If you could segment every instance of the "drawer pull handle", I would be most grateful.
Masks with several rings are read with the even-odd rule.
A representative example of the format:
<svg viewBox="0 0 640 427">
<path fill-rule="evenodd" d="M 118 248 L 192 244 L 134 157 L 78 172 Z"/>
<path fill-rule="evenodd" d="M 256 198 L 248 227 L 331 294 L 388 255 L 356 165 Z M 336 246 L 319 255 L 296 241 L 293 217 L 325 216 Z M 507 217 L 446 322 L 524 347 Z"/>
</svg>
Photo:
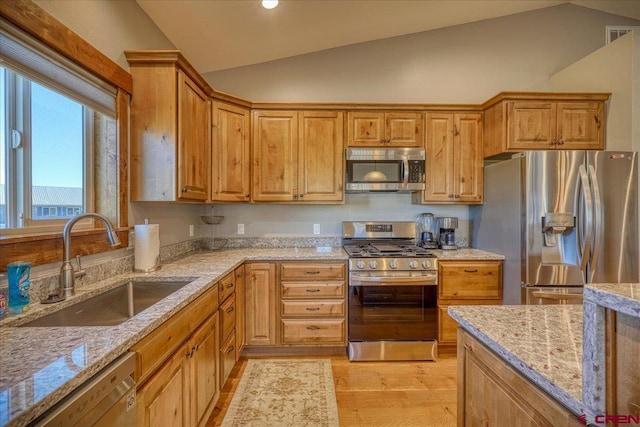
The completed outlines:
<svg viewBox="0 0 640 427">
<path fill-rule="evenodd" d="M 320 292 L 320 289 L 306 289 L 306 292 L 311 293 L 316 293 Z"/>
<path fill-rule="evenodd" d="M 464 269 L 464 272 L 469 273 L 474 273 L 479 271 L 476 269 Z"/>
<path fill-rule="evenodd" d="M 227 313 L 231 313 L 234 312 L 235 308 L 233 307 L 232 307 L 228 309 L 227 312 Z"/>
<path fill-rule="evenodd" d="M 306 329 L 309 330 L 313 331 L 321 329 L 320 328 L 320 327 L 313 325 L 311 326 L 307 326 Z"/>
<path fill-rule="evenodd" d="M 306 274 L 311 275 L 315 275 L 320 274 L 320 271 L 306 271 Z"/>
<path fill-rule="evenodd" d="M 228 285 L 227 284 L 227 289 L 231 288 L 235 285 L 232 283 Z"/>
<path fill-rule="evenodd" d="M 226 354 L 228 354 L 235 350 L 235 347 L 233 345 L 227 350 Z"/>
<path fill-rule="evenodd" d="M 319 311 L 320 309 L 320 307 L 306 307 L 306 310 L 309 311 Z"/>
</svg>

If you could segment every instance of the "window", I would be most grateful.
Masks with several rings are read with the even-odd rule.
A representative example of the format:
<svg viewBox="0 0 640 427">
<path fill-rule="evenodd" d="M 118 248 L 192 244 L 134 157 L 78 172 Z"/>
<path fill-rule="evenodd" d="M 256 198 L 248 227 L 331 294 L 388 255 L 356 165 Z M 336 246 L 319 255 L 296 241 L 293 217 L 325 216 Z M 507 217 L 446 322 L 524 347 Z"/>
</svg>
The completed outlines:
<svg viewBox="0 0 640 427">
<path fill-rule="evenodd" d="M 104 194 L 117 185 L 117 173 L 110 169 L 96 173 L 97 167 L 110 164 L 106 157 L 113 154 L 117 147 L 115 108 L 115 89 L 98 81 L 73 64 L 24 35 L 9 27 L 0 33 L 3 63 L 0 69 L 0 213 L 0 235 L 33 234 L 60 230 L 68 219 L 81 213 L 99 211 L 104 208 Z M 93 221 L 86 220 L 75 227 L 93 227 Z"/>
</svg>

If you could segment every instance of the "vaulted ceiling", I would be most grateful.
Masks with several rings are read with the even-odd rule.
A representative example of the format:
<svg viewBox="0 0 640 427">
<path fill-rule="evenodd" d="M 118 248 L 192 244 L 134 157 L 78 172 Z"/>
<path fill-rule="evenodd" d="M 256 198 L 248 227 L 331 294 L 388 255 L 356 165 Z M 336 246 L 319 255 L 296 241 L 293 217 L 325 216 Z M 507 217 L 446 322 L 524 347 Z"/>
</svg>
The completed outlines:
<svg viewBox="0 0 640 427">
<path fill-rule="evenodd" d="M 571 1 L 549 0 L 298 0 L 280 0 L 280 6 L 271 10 L 262 9 L 258 0 L 135 0 L 177 48 L 182 51 L 199 72 L 204 73 L 274 60 L 327 49 L 478 21 L 562 4 L 570 3 L 640 20 L 640 0 L 579 0 Z"/>
</svg>

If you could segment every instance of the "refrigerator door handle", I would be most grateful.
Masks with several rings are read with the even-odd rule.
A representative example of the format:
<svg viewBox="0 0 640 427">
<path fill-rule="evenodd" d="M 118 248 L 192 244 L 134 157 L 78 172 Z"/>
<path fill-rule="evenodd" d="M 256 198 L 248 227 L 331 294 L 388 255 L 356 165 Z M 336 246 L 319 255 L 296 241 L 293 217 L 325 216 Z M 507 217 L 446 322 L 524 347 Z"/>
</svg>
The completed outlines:
<svg viewBox="0 0 640 427">
<path fill-rule="evenodd" d="M 592 200 L 590 188 L 589 179 L 584 165 L 580 165 L 578 171 L 579 180 L 578 185 L 579 192 L 578 197 L 578 252 L 580 265 L 580 269 L 584 272 L 586 272 L 588 262 L 591 256 L 591 246 L 593 229 L 592 218 Z"/>
<path fill-rule="evenodd" d="M 602 216 L 603 210 L 601 194 L 595 170 L 593 166 L 589 164 L 589 173 L 590 181 L 593 197 L 594 209 L 592 210 L 594 218 L 592 231 L 593 235 L 592 253 L 589 261 L 590 269 L 589 274 L 587 278 L 587 282 L 591 282 L 595 274 L 595 270 L 600 252 L 601 243 L 603 232 L 602 234 L 603 221 Z"/>
</svg>

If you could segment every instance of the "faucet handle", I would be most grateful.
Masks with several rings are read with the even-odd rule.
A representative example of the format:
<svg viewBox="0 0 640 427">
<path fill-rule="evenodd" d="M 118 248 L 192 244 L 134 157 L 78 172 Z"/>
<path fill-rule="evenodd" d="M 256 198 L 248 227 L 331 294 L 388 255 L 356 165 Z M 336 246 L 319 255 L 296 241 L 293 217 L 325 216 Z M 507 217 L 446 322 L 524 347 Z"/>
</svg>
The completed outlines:
<svg viewBox="0 0 640 427">
<path fill-rule="evenodd" d="M 77 268 L 74 273 L 75 277 L 77 278 L 82 277 L 86 275 L 86 272 L 83 268 L 82 270 L 81 261 L 81 256 L 79 255 L 76 256 L 77 264 Z"/>
</svg>

